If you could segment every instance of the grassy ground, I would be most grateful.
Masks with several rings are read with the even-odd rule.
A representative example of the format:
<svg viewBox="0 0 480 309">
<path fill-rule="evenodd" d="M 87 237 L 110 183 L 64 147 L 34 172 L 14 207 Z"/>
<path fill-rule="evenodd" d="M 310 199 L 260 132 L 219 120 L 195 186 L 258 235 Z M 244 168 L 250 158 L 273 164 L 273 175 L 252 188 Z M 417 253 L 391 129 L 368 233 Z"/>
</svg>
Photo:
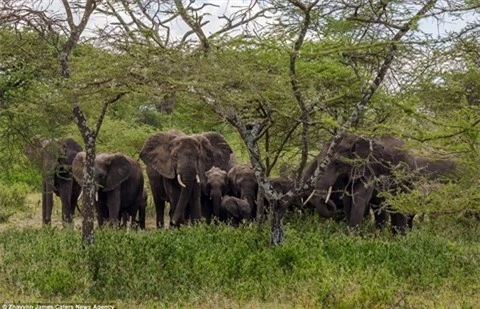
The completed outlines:
<svg viewBox="0 0 480 309">
<path fill-rule="evenodd" d="M 74 228 L 61 228 L 58 202 L 53 216 L 54 228 L 41 228 L 39 195 L 29 195 L 27 209 L 12 216 L 7 223 L 0 224 L 0 300 L 28 302 L 49 301 L 68 303 L 91 302 L 114 303 L 121 308 L 191 307 L 196 308 L 459 308 L 480 308 L 480 223 L 474 219 L 439 218 L 425 221 L 405 237 L 394 238 L 386 231 L 376 236 L 371 225 L 366 224 L 356 237 L 347 235 L 345 225 L 309 217 L 290 216 L 286 221 L 286 242 L 275 249 L 268 249 L 268 229 L 259 232 L 254 225 L 236 229 L 226 226 L 205 225 L 191 226 L 169 231 L 154 230 L 153 211 L 149 211 L 148 230 L 139 232 L 116 230 L 97 230 L 94 248 L 82 248 L 79 229 L 80 219 L 76 218 Z"/>
</svg>

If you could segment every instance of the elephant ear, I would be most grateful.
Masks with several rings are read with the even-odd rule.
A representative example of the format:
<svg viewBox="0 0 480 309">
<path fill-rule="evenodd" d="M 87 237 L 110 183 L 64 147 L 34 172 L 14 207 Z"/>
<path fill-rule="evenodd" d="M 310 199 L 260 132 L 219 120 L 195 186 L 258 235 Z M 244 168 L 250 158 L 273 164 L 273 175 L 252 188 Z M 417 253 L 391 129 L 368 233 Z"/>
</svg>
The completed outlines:
<svg viewBox="0 0 480 309">
<path fill-rule="evenodd" d="M 184 134 L 178 131 L 170 131 L 168 132 L 161 132 L 150 137 L 146 141 L 140 153 L 140 157 L 146 165 L 151 167 L 163 176 L 167 178 L 172 179 L 175 177 L 175 173 L 173 163 L 171 159 L 171 147 L 173 140 L 177 137 L 184 135 Z"/>
<path fill-rule="evenodd" d="M 52 174 L 56 172 L 57 164 L 60 157 L 62 157 L 62 149 L 60 144 L 57 139 L 52 139 L 36 136 L 31 144 L 28 144 L 25 149 L 25 152 L 27 156 L 42 173 L 47 174 Z"/>
<path fill-rule="evenodd" d="M 83 150 L 81 146 L 77 141 L 70 137 L 68 137 L 64 139 L 63 144 L 63 152 L 65 164 L 70 165 L 71 165 L 76 155 Z"/>
<path fill-rule="evenodd" d="M 202 135 L 209 141 L 210 146 L 211 145 L 213 156 L 213 164 L 223 170 L 227 171 L 236 164 L 236 159 L 230 146 L 222 135 L 218 133 L 214 132 L 207 132 Z"/>
<path fill-rule="evenodd" d="M 202 134 L 200 135 L 195 135 L 194 138 L 199 142 L 200 146 L 199 156 L 198 163 L 198 174 L 200 178 L 201 186 L 203 194 L 207 194 L 207 187 L 206 185 L 207 181 L 206 174 L 213 166 L 218 166 L 215 161 L 214 150 L 209 140 Z"/>
<path fill-rule="evenodd" d="M 84 183 L 84 169 L 86 153 L 82 151 L 82 152 L 77 153 L 72 163 L 72 169 L 73 175 L 76 181 L 83 187 Z"/>
<path fill-rule="evenodd" d="M 110 164 L 105 182 L 103 189 L 104 192 L 112 191 L 122 184 L 126 180 L 127 180 L 131 173 L 133 169 L 131 163 L 126 156 L 120 153 L 112 155 L 110 159 Z"/>
<path fill-rule="evenodd" d="M 352 146 L 352 151 L 355 155 L 357 158 L 366 159 L 371 155 L 373 154 L 373 145 L 374 147 L 373 140 L 358 136 Z"/>
<path fill-rule="evenodd" d="M 25 145 L 25 149 L 24 150 L 25 154 L 27 157 L 34 165 L 38 170 L 42 170 L 44 162 L 43 161 L 43 155 L 42 138 L 38 136 L 36 136 L 33 140 Z"/>
</svg>

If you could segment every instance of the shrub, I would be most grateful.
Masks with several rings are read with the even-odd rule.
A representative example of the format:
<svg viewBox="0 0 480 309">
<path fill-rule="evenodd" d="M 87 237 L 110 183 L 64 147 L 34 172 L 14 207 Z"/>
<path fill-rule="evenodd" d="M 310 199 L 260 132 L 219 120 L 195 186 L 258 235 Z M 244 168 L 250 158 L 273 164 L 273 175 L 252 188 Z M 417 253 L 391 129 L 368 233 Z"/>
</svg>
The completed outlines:
<svg viewBox="0 0 480 309">
<path fill-rule="evenodd" d="M 8 185 L 0 181 L 0 223 L 6 222 L 10 216 L 20 209 L 22 209 L 25 205 L 25 196 L 28 191 L 28 187 L 24 184 L 14 184 Z"/>
<path fill-rule="evenodd" d="M 194 306 L 207 303 L 209 307 L 218 307 L 217 301 L 227 300 L 227 306 L 232 303 L 270 303 L 277 307 L 283 304 L 299 307 L 344 307 L 349 308 L 394 307 L 404 301 L 415 307 L 449 307 L 474 305 L 476 299 L 471 287 L 480 286 L 477 240 L 473 236 L 479 232 L 478 227 L 444 222 L 438 226 L 431 222 L 417 228 L 405 237 L 394 237 L 388 233 L 378 235 L 350 236 L 345 233 L 345 225 L 329 221 L 308 218 L 302 222 L 298 217 L 286 223 L 286 242 L 277 248 L 268 248 L 268 229 L 259 232 L 256 226 L 244 226 L 236 229 L 225 225 L 194 225 L 172 230 L 130 232 L 109 229 L 97 230 L 94 247 L 82 248 L 80 233 L 74 230 L 49 228 L 4 231 L 0 233 L 0 274 L 0 294 L 8 291 L 14 295 L 44 299 L 54 298 L 64 301 L 75 299 L 106 302 L 114 300 L 129 303 L 155 303 Z M 459 231 L 454 233 L 440 232 L 448 229 Z M 463 231 L 467 238 L 456 237 Z"/>
</svg>

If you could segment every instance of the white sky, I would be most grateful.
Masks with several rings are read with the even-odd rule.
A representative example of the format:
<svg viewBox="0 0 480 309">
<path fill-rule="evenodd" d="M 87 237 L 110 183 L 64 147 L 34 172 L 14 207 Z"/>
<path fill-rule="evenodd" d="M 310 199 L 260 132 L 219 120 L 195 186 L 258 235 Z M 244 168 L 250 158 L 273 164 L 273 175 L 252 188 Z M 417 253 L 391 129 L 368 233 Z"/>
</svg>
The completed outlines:
<svg viewBox="0 0 480 309">
<path fill-rule="evenodd" d="M 203 11 L 211 15 L 207 18 L 210 22 L 203 29 L 207 36 L 219 29 L 220 29 L 222 21 L 216 17 L 223 15 L 229 15 L 234 12 L 240 7 L 245 7 L 249 5 L 252 0 L 202 0 L 196 1 L 195 6 L 198 6 L 205 2 L 212 3 L 219 7 L 207 6 Z M 439 24 L 434 18 L 425 19 L 420 22 L 420 29 L 435 36 L 444 35 L 448 32 L 453 31 L 458 31 L 464 27 L 468 21 L 472 21 L 479 18 L 471 14 L 462 16 L 463 20 L 451 16 L 444 18 L 445 22 Z M 108 23 L 116 22 L 115 18 L 103 16 L 97 13 L 92 16 L 84 35 L 88 36 L 97 27 L 103 27 Z M 190 29 L 179 17 L 170 23 L 171 29 L 171 35 L 177 38 L 181 38 L 185 32 Z M 39 4 L 39 8 L 46 8 L 47 6 L 57 14 L 65 14 L 61 0 L 40 0 Z M 72 3 L 77 1 L 69 1 Z"/>
</svg>

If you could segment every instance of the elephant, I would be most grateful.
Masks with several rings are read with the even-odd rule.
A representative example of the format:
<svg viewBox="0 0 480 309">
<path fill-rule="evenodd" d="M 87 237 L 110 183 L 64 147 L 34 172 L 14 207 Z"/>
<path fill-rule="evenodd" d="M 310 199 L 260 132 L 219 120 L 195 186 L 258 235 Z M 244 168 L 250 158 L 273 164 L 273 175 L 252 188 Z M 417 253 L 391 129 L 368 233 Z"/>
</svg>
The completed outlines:
<svg viewBox="0 0 480 309">
<path fill-rule="evenodd" d="M 223 136 L 215 132 L 207 132 L 190 136 L 174 129 L 167 132 L 161 132 L 147 138 L 140 153 L 140 157 L 147 166 L 147 173 L 150 183 L 157 214 L 156 223 L 157 227 L 162 228 L 164 224 L 164 214 L 165 202 L 170 202 L 170 227 L 177 227 L 189 221 L 200 220 L 202 216 L 208 218 L 212 213 L 207 204 L 200 202 L 207 199 L 207 189 L 206 172 L 214 166 L 227 171 L 236 161 L 233 151 Z"/>
<path fill-rule="evenodd" d="M 73 138 L 69 137 L 62 139 L 51 139 L 40 137 L 36 137 L 33 143 L 26 146 L 25 151 L 27 156 L 36 166 L 42 173 L 42 221 L 44 225 L 51 225 L 51 216 L 53 205 L 53 197 L 52 192 L 59 196 L 62 204 L 62 221 L 65 223 L 71 223 L 77 206 L 77 201 L 81 192 L 81 187 L 77 181 L 72 177 L 72 163 L 77 153 L 82 151 L 82 147 Z"/>
<path fill-rule="evenodd" d="M 335 183 L 330 187 L 334 188 L 329 192 L 327 201 L 320 193 L 328 194 L 325 189 L 324 193 L 321 189 L 321 182 L 318 183 L 313 190 L 307 191 L 306 195 L 302 197 L 303 203 L 303 209 L 307 210 L 311 209 L 316 211 L 319 216 L 323 218 L 332 218 L 338 214 L 339 212 L 337 208 L 343 207 L 343 190 L 348 182 L 348 175 L 341 174 L 335 179 Z M 326 155 L 328 149 L 325 147 L 319 155 L 309 164 L 303 176 L 303 180 L 306 181 L 311 178 L 318 165 L 319 162 L 322 162 Z"/>
<path fill-rule="evenodd" d="M 230 169 L 227 174 L 228 184 L 232 196 L 243 199 L 247 200 L 252 209 L 253 213 L 256 213 L 256 200 L 258 192 L 258 182 L 256 178 L 254 170 L 250 164 L 238 164 Z"/>
<path fill-rule="evenodd" d="M 448 160 L 432 160 L 422 157 L 417 157 L 407 150 L 404 142 L 392 136 L 385 136 L 368 138 L 346 133 L 334 149 L 334 154 L 330 163 L 326 168 L 325 172 L 315 186 L 315 190 L 318 194 L 315 200 L 309 200 L 318 208 L 326 208 L 325 201 L 329 201 L 331 196 L 328 192 L 342 192 L 342 200 L 347 221 L 350 229 L 356 228 L 360 223 L 369 210 L 369 205 L 373 206 L 376 225 L 380 227 L 386 222 L 387 214 L 384 205 L 384 199 L 377 194 L 383 190 L 391 190 L 397 192 L 414 186 L 415 181 L 423 177 L 436 180 L 455 171 L 455 164 Z M 390 212 L 392 232 L 405 234 L 407 225 L 411 227 L 413 217 L 396 212 Z M 400 172 L 411 176 L 396 180 L 395 174 Z M 323 160 L 327 148 L 326 146 L 319 156 L 317 162 Z"/>
<path fill-rule="evenodd" d="M 128 211 L 126 210 L 125 210 L 120 214 L 122 222 L 122 228 L 126 228 L 128 221 L 130 221 L 131 226 L 135 228 L 140 227 L 140 229 L 145 229 L 146 223 L 146 211 L 148 195 L 146 188 L 145 187 L 142 194 L 141 203 L 139 204 L 138 213 L 138 221 L 136 218 L 136 213 L 134 216 L 130 215 Z"/>
<path fill-rule="evenodd" d="M 245 219 L 245 220 L 249 221 L 253 218 L 255 214 L 250 204 L 247 199 L 243 199 L 227 195 L 224 195 L 221 200 L 220 219 L 222 221 L 227 221 L 231 219 L 232 225 L 236 226 Z"/>
<path fill-rule="evenodd" d="M 285 194 L 290 191 L 292 191 L 292 193 L 295 188 L 295 184 L 293 179 L 286 177 L 279 176 L 281 177 L 275 177 L 270 179 L 270 183 L 273 189 L 278 192 Z M 289 206 L 288 204 L 288 210 L 292 211 L 299 210 L 303 210 L 303 204 L 300 198 L 293 200 Z M 265 204 L 267 205 L 269 200 L 265 200 Z"/>
<path fill-rule="evenodd" d="M 213 213 L 216 218 L 220 219 L 220 212 L 222 197 L 229 193 L 227 178 L 227 172 L 217 167 L 213 167 L 206 172 L 206 193 L 208 198 L 206 202 L 210 205 L 206 206 L 213 210 Z"/>
<path fill-rule="evenodd" d="M 94 172 L 95 182 L 98 188 L 98 198 L 96 206 L 98 224 L 101 228 L 107 219 L 111 226 L 118 226 L 123 213 L 128 213 L 133 219 L 139 211 L 140 215 L 140 222 L 142 222 L 142 206 L 144 202 L 144 180 L 141 168 L 138 162 L 131 158 L 121 153 L 100 153 L 96 155 Z M 79 183 L 83 185 L 85 157 L 85 152 L 79 152 L 75 157 L 72 164 L 73 174 Z M 145 224 L 140 223 L 143 229 Z"/>
</svg>

